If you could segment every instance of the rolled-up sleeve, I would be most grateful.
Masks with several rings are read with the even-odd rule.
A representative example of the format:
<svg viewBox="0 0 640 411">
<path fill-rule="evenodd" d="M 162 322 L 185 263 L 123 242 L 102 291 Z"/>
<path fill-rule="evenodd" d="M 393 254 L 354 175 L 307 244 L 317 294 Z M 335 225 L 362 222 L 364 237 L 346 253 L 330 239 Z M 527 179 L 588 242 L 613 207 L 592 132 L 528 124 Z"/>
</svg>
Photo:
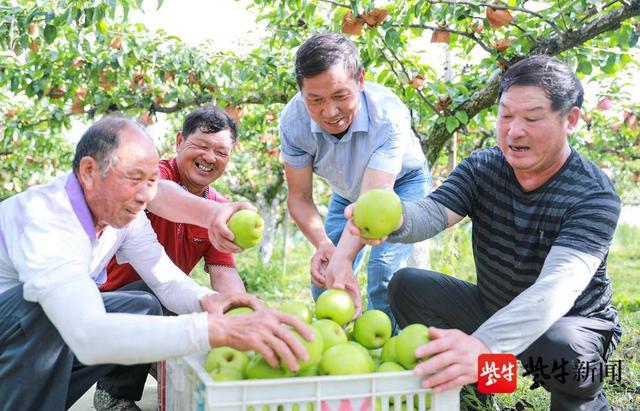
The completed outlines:
<svg viewBox="0 0 640 411">
<path fill-rule="evenodd" d="M 400 173 L 402 166 L 404 149 L 402 145 L 403 141 L 410 141 L 402 133 L 411 132 L 410 128 L 389 124 L 381 128 L 380 133 L 384 134 L 387 136 L 379 147 L 373 152 L 367 165 L 367 168 L 383 171 L 396 175 Z"/>
<path fill-rule="evenodd" d="M 289 133 L 284 129 L 287 128 L 281 125 L 280 128 L 280 142 L 281 156 L 284 162 L 294 168 L 303 168 L 309 165 L 312 160 L 311 154 L 296 146 Z"/>
</svg>

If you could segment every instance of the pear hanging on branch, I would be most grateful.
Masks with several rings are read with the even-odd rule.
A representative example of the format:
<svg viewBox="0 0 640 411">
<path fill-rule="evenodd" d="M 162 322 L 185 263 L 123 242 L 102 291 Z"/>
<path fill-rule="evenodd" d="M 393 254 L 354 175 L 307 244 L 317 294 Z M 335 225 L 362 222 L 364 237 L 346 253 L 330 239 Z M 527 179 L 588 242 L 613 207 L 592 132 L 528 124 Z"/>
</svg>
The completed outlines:
<svg viewBox="0 0 640 411">
<path fill-rule="evenodd" d="M 415 89 L 420 90 L 424 87 L 425 79 L 423 75 L 417 74 L 413 79 L 409 81 L 409 85 Z"/>
<path fill-rule="evenodd" d="M 362 34 L 362 28 L 364 21 L 363 17 L 357 16 L 354 18 L 352 13 L 350 11 L 345 14 L 342 23 L 342 33 L 358 36 Z"/>
<path fill-rule="evenodd" d="M 495 29 L 508 25 L 513 21 L 513 17 L 508 10 L 496 9 L 487 6 L 486 12 L 486 16 L 489 22 L 491 27 Z"/>
<path fill-rule="evenodd" d="M 363 14 L 362 17 L 366 24 L 370 27 L 375 27 L 379 26 L 388 15 L 388 11 L 384 9 L 375 9 Z"/>
<path fill-rule="evenodd" d="M 498 41 L 493 45 L 495 49 L 499 52 L 503 52 L 507 50 L 511 44 L 511 39 L 509 38 L 505 38 L 503 39 Z"/>
<path fill-rule="evenodd" d="M 431 39 L 431 43 L 444 43 L 449 44 L 450 36 L 450 32 L 442 29 L 446 29 L 446 26 L 441 26 L 440 25 L 441 29 L 437 29 L 433 31 Z"/>
</svg>

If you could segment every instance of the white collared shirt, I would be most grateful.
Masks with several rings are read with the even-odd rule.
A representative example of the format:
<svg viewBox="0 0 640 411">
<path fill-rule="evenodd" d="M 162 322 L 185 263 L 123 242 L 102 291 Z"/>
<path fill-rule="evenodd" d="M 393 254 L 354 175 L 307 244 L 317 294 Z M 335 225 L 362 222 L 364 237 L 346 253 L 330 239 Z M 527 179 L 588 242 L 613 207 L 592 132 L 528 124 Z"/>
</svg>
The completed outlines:
<svg viewBox="0 0 640 411">
<path fill-rule="evenodd" d="M 200 312 L 199 298 L 212 291 L 199 285 L 173 265 L 160 244 L 144 213 L 140 213 L 132 223 L 121 229 L 106 227 L 100 237 L 96 236 L 89 210 L 75 175 L 69 174 L 57 178 L 48 184 L 33 187 L 0 203 L 0 293 L 23 283 L 23 293 L 25 300 L 40 304 L 45 313 L 80 360 L 86 364 L 105 363 L 127 364 L 149 362 L 209 349 L 207 314 Z M 104 282 L 105 268 L 113 254 L 130 262 L 167 308 L 180 314 L 193 313 L 176 317 L 146 316 L 127 314 L 106 313 L 97 285 Z"/>
</svg>

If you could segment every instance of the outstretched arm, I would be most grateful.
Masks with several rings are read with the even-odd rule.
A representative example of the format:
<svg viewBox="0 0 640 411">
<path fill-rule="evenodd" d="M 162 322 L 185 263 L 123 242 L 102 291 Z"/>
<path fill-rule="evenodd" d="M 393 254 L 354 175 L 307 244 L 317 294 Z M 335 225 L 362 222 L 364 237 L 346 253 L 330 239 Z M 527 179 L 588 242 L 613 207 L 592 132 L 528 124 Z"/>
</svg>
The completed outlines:
<svg viewBox="0 0 640 411">
<path fill-rule="evenodd" d="M 218 203 L 193 195 L 170 180 L 159 180 L 158 185 L 157 195 L 148 205 L 149 211 L 170 221 L 196 225 L 207 228 L 211 242 L 219 251 L 237 253 L 243 250 L 233 243 L 234 236 L 227 226 L 228 219 L 236 212 L 242 209 L 255 209 L 252 205 L 246 202 L 224 203 Z"/>
<path fill-rule="evenodd" d="M 335 251 L 327 267 L 326 274 L 326 288 L 334 288 L 343 289 L 347 291 L 353 299 L 355 306 L 355 316 L 359 315 L 362 309 L 361 295 L 359 285 L 353 273 L 352 265 L 355 258 L 364 245 L 356 235 L 352 234 L 349 230 L 345 229 L 342 234 Z M 393 190 L 393 186 L 395 181 L 395 175 L 390 173 L 371 168 L 367 168 L 364 173 L 361 189 L 361 193 L 374 189 L 384 189 Z"/>
<path fill-rule="evenodd" d="M 396 231 L 387 237 L 380 239 L 367 239 L 362 237 L 360 231 L 354 224 L 352 219 L 353 215 L 353 205 L 348 206 L 345 210 L 345 216 L 348 220 L 347 229 L 355 236 L 359 237 L 361 242 L 374 246 L 378 245 L 385 241 L 405 243 L 416 243 L 432 237 L 447 228 L 456 224 L 464 218 L 428 197 L 421 200 L 413 202 L 404 202 L 401 222 Z"/>
<path fill-rule="evenodd" d="M 325 269 L 334 251 L 334 245 L 325 233 L 322 219 L 314 203 L 313 197 L 312 174 L 311 164 L 303 168 L 295 168 L 285 163 L 285 172 L 288 188 L 287 206 L 292 218 L 308 240 L 312 243 L 316 250 L 311 260 L 311 266 L 310 271 L 312 283 L 317 286 L 323 288 L 325 287 Z"/>
<path fill-rule="evenodd" d="M 530 345 L 571 309 L 579 295 L 584 291 L 600 263 L 600 258 L 570 248 L 554 246 L 550 251 L 537 281 L 491 317 L 470 336 L 459 330 L 442 330 L 431 328 L 432 341 L 417 349 L 416 356 L 430 356 L 432 357 L 416 366 L 415 373 L 426 376 L 422 386 L 440 391 L 475 382 L 477 378 L 477 359 L 479 354 L 490 352 L 520 354 Z M 527 326 L 521 327 L 524 322 Z"/>
</svg>

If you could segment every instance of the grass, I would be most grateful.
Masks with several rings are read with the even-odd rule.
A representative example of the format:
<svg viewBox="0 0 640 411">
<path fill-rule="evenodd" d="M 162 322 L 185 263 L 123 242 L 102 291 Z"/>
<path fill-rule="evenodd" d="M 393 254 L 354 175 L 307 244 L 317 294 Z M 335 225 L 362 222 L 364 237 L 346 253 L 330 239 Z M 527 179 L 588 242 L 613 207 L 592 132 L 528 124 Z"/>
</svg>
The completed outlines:
<svg viewBox="0 0 640 411">
<path fill-rule="evenodd" d="M 640 227 L 619 226 L 608 259 L 608 272 L 612 279 L 614 291 L 613 301 L 619 312 L 623 330 L 622 340 L 609 361 L 622 360 L 621 380 L 617 382 L 605 378 L 605 394 L 614 410 L 640 410 L 640 324 Z M 277 244 L 271 262 L 266 265 L 260 264 L 256 249 L 236 256 L 238 269 L 249 291 L 260 295 L 267 305 L 276 307 L 283 301 L 295 300 L 311 305 L 312 301 L 309 286 L 309 263 L 314 249 L 297 233 L 287 251 L 287 265 L 284 273 L 282 261 L 283 251 L 281 244 Z M 470 224 L 466 222 L 442 233 L 430 242 L 431 269 L 448 273 L 464 280 L 475 281 L 475 272 L 470 237 Z M 501 410 L 549 410 L 549 394 L 542 389 L 529 390 L 533 379 L 519 375 L 517 392 L 498 396 L 497 401 Z M 208 285 L 208 277 L 199 266 L 193 273 L 194 278 L 204 285 Z M 360 283 L 366 290 L 366 275 L 360 275 Z"/>
</svg>

